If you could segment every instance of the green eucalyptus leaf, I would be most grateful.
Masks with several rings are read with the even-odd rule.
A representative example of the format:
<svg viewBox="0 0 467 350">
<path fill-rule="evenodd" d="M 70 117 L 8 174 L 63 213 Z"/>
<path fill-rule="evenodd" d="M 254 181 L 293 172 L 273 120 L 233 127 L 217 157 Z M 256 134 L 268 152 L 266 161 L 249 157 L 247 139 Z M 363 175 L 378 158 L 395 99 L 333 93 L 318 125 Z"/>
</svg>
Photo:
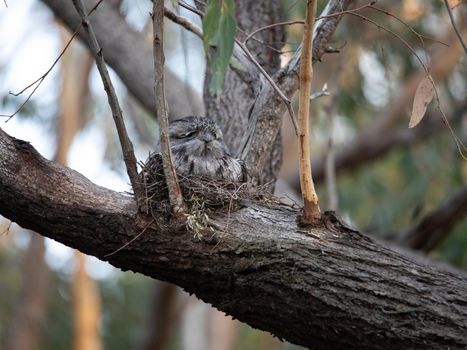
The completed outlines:
<svg viewBox="0 0 467 350">
<path fill-rule="evenodd" d="M 204 49 L 206 54 L 208 58 L 210 57 L 209 50 L 209 45 L 217 45 L 217 37 L 221 14 L 221 0 L 209 0 L 207 4 L 207 10 L 202 22 L 203 26 L 203 39 Z"/>
</svg>

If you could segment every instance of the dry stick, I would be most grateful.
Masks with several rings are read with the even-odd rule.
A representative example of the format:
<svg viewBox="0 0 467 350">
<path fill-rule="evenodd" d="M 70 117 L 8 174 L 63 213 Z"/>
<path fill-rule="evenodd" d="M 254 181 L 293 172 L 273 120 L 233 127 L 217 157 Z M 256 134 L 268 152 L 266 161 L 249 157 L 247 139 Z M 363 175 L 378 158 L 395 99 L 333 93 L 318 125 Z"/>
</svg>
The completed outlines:
<svg viewBox="0 0 467 350">
<path fill-rule="evenodd" d="M 95 57 L 97 67 L 101 76 L 106 93 L 108 98 L 108 102 L 110 106 L 122 149 L 123 157 L 127 172 L 138 204 L 141 210 L 145 211 L 144 200 L 145 199 L 143 187 L 139 179 L 137 171 L 137 164 L 132 144 L 128 136 L 119 104 L 113 85 L 106 67 L 104 57 L 101 49 L 83 6 L 82 0 L 73 0 L 73 3 L 82 20 L 82 25 L 88 36 L 90 49 Z"/>
<path fill-rule="evenodd" d="M 460 32 L 457 27 L 455 23 L 455 22 L 451 9 L 447 0 L 444 0 L 445 5 L 447 9 L 450 19 L 451 23 L 456 34 L 463 48 L 466 55 L 467 55 L 467 48 L 465 43 L 464 42 Z"/>
<path fill-rule="evenodd" d="M 172 155 L 170 147 L 168 131 L 168 117 L 166 100 L 165 96 L 164 71 L 163 32 L 164 10 L 164 2 L 158 0 L 153 2 L 153 13 L 152 17 L 153 21 L 154 47 L 155 86 L 156 110 L 160 125 L 160 137 L 161 153 L 166 183 L 168 188 L 170 204 L 175 215 L 187 213 L 187 211 L 172 160 Z"/>
<path fill-rule="evenodd" d="M 304 203 L 302 223 L 307 224 L 313 224 L 320 220 L 321 215 L 318 201 L 318 197 L 315 190 L 312 177 L 310 148 L 309 115 L 311 85 L 313 77 L 312 58 L 313 27 L 317 4 L 317 0 L 307 0 L 307 7 L 306 18 L 304 26 L 303 42 L 299 76 L 300 84 L 299 111 L 300 132 L 299 137 L 300 159 L 300 178 L 301 190 Z"/>
<path fill-rule="evenodd" d="M 80 23 L 75 30 L 71 36 L 69 40 L 58 56 L 47 71 L 41 76 L 37 79 L 28 85 L 20 91 L 16 93 L 10 92 L 11 95 L 15 96 L 19 96 L 32 86 L 37 83 L 37 84 L 32 91 L 28 96 L 24 102 L 18 107 L 16 111 L 8 115 L 0 114 L 0 117 L 7 117 L 7 120 L 4 122 L 7 122 L 22 110 L 24 106 L 25 106 L 42 83 L 64 54 L 70 45 L 74 38 L 78 33 L 82 26 L 82 23 Z M 88 13 L 88 16 L 92 14 L 97 8 L 103 0 L 99 0 L 91 9 Z"/>
</svg>

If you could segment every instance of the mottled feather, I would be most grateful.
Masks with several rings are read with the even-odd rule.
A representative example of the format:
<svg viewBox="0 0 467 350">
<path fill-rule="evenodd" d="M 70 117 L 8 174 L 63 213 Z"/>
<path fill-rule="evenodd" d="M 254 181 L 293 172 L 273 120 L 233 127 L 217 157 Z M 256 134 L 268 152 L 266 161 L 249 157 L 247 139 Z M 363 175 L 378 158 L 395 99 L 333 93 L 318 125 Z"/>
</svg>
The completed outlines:
<svg viewBox="0 0 467 350">
<path fill-rule="evenodd" d="M 223 141 L 223 137 L 222 132 L 218 125 L 211 119 L 206 117 L 197 117 L 191 116 L 173 121 L 169 126 L 169 136 L 175 169 L 178 174 L 186 176 L 198 176 L 207 177 L 219 180 L 235 182 L 244 182 L 247 178 L 247 173 L 243 161 L 232 157 L 227 147 Z"/>
</svg>

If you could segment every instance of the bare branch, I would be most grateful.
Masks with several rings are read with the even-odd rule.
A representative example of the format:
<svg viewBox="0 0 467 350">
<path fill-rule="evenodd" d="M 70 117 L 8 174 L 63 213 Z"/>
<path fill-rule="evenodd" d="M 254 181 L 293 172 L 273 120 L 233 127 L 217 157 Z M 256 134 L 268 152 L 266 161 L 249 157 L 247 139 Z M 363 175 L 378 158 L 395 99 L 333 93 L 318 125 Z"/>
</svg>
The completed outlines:
<svg viewBox="0 0 467 350">
<path fill-rule="evenodd" d="M 154 49 L 153 54 L 154 54 L 155 84 L 155 94 L 157 110 L 157 115 L 159 122 L 161 152 L 164 172 L 169 194 L 170 203 L 174 214 L 184 214 L 187 210 L 182 195 L 172 160 L 172 154 L 169 141 L 168 126 L 168 115 L 166 107 L 164 73 L 164 64 L 163 39 L 164 5 L 163 1 L 153 1 L 153 13 L 152 17 L 153 21 Z"/>
<path fill-rule="evenodd" d="M 86 13 L 83 5 L 82 0 L 73 0 L 73 3 L 82 20 L 82 24 L 88 35 L 89 43 L 92 52 L 96 59 L 96 64 L 102 79 L 115 124 L 122 149 L 123 157 L 126 168 L 138 205 L 144 210 L 144 205 L 145 193 L 137 172 L 137 164 L 132 144 L 128 136 L 125 126 L 120 106 L 115 91 L 105 64 L 103 53 L 100 47 Z"/>
</svg>

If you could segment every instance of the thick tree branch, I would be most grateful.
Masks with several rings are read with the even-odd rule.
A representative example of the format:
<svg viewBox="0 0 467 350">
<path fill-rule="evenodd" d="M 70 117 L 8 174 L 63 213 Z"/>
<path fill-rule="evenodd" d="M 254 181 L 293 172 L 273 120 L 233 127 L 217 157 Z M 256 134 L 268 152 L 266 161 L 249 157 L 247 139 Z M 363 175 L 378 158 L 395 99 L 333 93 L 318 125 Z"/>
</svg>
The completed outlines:
<svg viewBox="0 0 467 350">
<path fill-rule="evenodd" d="M 326 226 L 307 230 L 297 227 L 295 220 L 298 210 L 275 204 L 251 204 L 235 212 L 209 212 L 209 216 L 219 229 L 209 233 L 200 242 L 189 232 L 175 232 L 161 219 L 149 227 L 152 220 L 139 214 L 131 197 L 96 186 L 77 172 L 42 158 L 28 143 L 12 138 L 0 130 L 0 214 L 27 228 L 102 259 L 147 228 L 140 238 L 109 258 L 110 263 L 125 270 L 129 269 L 176 284 L 242 321 L 298 344 L 315 349 L 439 349 L 443 348 L 462 349 L 467 346 L 467 277 L 443 267 L 430 265 L 384 247 L 342 225 L 331 215 L 327 216 Z"/>
<path fill-rule="evenodd" d="M 112 4 L 104 1 L 94 13 L 90 16 L 90 20 L 106 58 L 107 63 L 115 70 L 133 96 L 149 111 L 156 116 L 156 108 L 153 93 L 154 71 L 152 48 L 145 40 L 144 35 L 132 29 Z M 181 80 L 170 70 L 166 70 L 167 90 L 167 95 L 170 117 L 176 117 L 190 115 L 202 115 L 204 109 L 202 100 L 198 93 L 188 86 L 189 94 L 185 83 Z M 65 25 L 72 31 L 79 25 L 80 19 L 71 1 L 61 0 L 42 0 Z M 189 100 L 190 96 L 194 96 L 194 110 L 188 104 L 180 102 Z M 84 0 L 85 6 L 88 10 L 96 2 L 92 0 Z M 86 38 L 86 33 L 82 30 L 78 33 L 81 39 Z"/>
</svg>

